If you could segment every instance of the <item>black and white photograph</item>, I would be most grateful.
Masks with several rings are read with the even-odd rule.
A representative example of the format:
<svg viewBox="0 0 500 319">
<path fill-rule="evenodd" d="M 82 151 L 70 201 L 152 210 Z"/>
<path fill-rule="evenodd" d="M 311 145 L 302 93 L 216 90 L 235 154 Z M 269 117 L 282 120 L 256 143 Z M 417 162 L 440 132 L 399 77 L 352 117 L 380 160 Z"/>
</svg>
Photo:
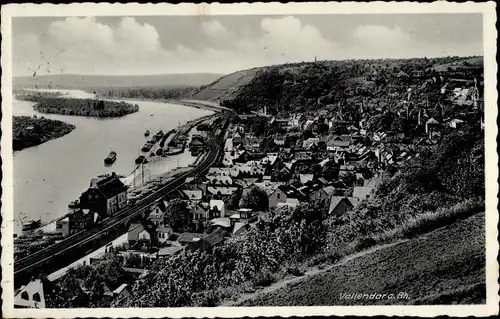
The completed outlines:
<svg viewBox="0 0 500 319">
<path fill-rule="evenodd" d="M 498 314 L 497 169 L 496 15 L 494 3 L 399 4 L 389 2 L 352 4 L 317 3 L 305 4 L 161 5 L 122 4 L 20 5 L 2 6 L 2 279 L 4 311 L 8 317 L 184 316 L 224 316 L 340 314 L 381 314 L 488 315 Z M 164 308 L 165 312 L 151 313 L 151 308 Z"/>
</svg>

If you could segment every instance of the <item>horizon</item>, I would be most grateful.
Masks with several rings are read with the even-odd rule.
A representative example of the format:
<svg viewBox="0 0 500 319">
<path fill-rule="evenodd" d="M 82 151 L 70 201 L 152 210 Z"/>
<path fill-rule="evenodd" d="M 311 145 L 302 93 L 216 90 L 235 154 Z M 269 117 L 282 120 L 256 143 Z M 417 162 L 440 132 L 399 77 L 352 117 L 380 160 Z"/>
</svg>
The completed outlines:
<svg viewBox="0 0 500 319">
<path fill-rule="evenodd" d="M 476 13 L 434 14 L 356 14 L 300 15 L 196 16 L 33 17 L 15 17 L 12 21 L 13 47 L 13 75 L 18 76 L 67 74 L 121 76 L 139 75 L 190 74 L 199 73 L 228 74 L 243 70 L 266 66 L 311 61 L 316 57 L 320 61 L 364 60 L 383 59 L 432 58 L 446 56 L 483 56 L 482 14 Z"/>
<path fill-rule="evenodd" d="M 36 75 L 39 77 L 62 76 L 84 76 L 107 77 L 135 77 L 158 76 L 192 75 L 219 75 L 222 77 L 230 74 L 253 69 L 277 66 L 290 64 L 313 63 L 329 62 L 333 61 L 337 62 L 352 61 L 384 61 L 405 60 L 422 59 L 426 58 L 431 59 L 440 59 L 456 57 L 461 58 L 471 58 L 480 57 L 484 58 L 484 55 L 457 55 L 453 56 L 449 55 L 448 56 L 426 57 L 400 58 L 383 58 L 361 59 L 353 59 L 331 60 L 321 60 L 313 61 L 293 62 L 258 66 L 250 68 L 238 70 L 230 73 L 202 72 L 178 73 L 159 73 L 157 74 L 153 73 L 145 74 L 95 74 L 73 73 L 47 74 Z M 33 75 L 17 75 L 12 78 L 26 78 L 33 77 Z"/>
</svg>

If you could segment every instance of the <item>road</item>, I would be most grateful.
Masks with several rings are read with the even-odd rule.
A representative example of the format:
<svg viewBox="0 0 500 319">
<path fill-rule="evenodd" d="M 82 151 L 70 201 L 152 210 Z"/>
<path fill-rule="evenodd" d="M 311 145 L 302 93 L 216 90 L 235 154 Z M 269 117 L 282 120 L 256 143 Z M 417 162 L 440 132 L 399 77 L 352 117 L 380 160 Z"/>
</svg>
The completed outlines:
<svg viewBox="0 0 500 319">
<path fill-rule="evenodd" d="M 221 150 L 223 146 L 223 135 L 229 119 L 229 112 L 223 116 L 223 128 L 221 136 L 212 136 L 209 140 L 209 149 L 205 157 L 197 166 L 190 170 L 177 176 L 168 182 L 155 192 L 119 212 L 115 215 L 106 219 L 96 227 L 74 234 L 62 241 L 37 252 L 24 258 L 15 261 L 14 268 L 14 278 L 15 285 L 22 284 L 22 281 L 29 280 L 31 275 L 36 275 L 38 270 L 43 267 L 44 272 L 56 267 L 60 268 L 66 266 L 72 262 L 72 258 L 66 258 L 66 256 L 74 257 L 85 255 L 86 251 L 81 248 L 87 245 L 91 245 L 101 238 L 114 233 L 118 228 L 125 229 L 130 222 L 144 214 L 154 202 L 158 201 L 170 192 L 178 188 L 183 185 L 186 177 L 193 176 L 204 173 L 208 168 L 216 163 L 220 158 Z"/>
</svg>

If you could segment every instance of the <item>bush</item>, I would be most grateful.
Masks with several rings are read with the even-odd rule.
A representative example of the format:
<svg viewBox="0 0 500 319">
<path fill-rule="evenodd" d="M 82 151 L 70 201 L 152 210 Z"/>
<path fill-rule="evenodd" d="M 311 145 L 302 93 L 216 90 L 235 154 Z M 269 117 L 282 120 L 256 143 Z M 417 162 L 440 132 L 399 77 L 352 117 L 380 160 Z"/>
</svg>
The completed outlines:
<svg viewBox="0 0 500 319">
<path fill-rule="evenodd" d="M 276 281 L 276 278 L 268 271 L 264 271 L 257 273 L 254 279 L 253 280 L 253 284 L 256 286 L 266 287 L 271 285 L 272 284 Z"/>
<path fill-rule="evenodd" d="M 303 270 L 300 269 L 296 266 L 289 266 L 288 268 L 287 266 L 286 272 L 291 275 L 299 277 L 304 275 L 305 274 Z"/>
</svg>

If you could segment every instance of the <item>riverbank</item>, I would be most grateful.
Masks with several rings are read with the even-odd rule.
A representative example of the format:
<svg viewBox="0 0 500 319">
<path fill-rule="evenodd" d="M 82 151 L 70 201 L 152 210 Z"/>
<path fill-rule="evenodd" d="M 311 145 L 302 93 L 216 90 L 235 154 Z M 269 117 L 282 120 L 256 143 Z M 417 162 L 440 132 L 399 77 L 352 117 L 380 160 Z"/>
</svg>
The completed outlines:
<svg viewBox="0 0 500 319">
<path fill-rule="evenodd" d="M 62 121 L 54 120 L 43 118 L 24 116 L 13 116 L 13 151 L 19 151 L 26 148 L 42 144 L 50 140 L 64 136 L 74 130 L 76 126 Z"/>
<path fill-rule="evenodd" d="M 212 111 L 216 112 L 231 111 L 231 109 L 221 106 L 214 102 L 193 100 L 185 100 L 167 99 L 139 98 L 135 98 L 113 97 L 105 97 L 109 100 L 132 101 L 149 101 L 163 103 L 181 105 L 200 109 Z"/>
<path fill-rule="evenodd" d="M 107 118 L 112 117 L 121 117 L 139 111 L 139 107 L 137 104 L 133 105 L 122 101 L 120 102 L 91 99 L 71 98 L 56 96 L 56 97 L 42 93 L 35 92 L 15 95 L 17 99 L 25 101 L 33 102 L 36 104 L 32 107 L 39 112 L 49 114 L 55 114 L 76 116 L 99 117 Z"/>
<path fill-rule="evenodd" d="M 43 144 L 43 146 L 28 148 L 14 154 L 14 206 L 15 232 L 20 235 L 23 218 L 36 220 L 41 219 L 43 224 L 59 218 L 69 212 L 68 203 L 79 197 L 81 193 L 89 187 L 90 180 L 98 175 L 115 173 L 127 176 L 136 169 L 135 159 L 141 154 L 140 149 L 147 139 L 144 135 L 145 130 L 156 132 L 161 130 L 165 132 L 178 127 L 181 124 L 212 114 L 211 112 L 190 108 L 180 105 L 166 105 L 162 103 L 142 101 L 129 102 L 140 106 L 139 111 L 122 117 L 112 118 L 101 118 L 52 114 L 48 115 L 38 112 L 33 108 L 34 102 L 23 101 L 14 99 L 13 106 L 13 115 L 17 116 L 42 117 L 74 124 L 76 128 L 72 133 Z M 150 180 L 179 166 L 187 167 L 196 159 L 188 153 L 184 153 L 150 163 L 144 167 L 145 180 Z M 88 93 L 81 91 L 60 91 L 63 97 L 93 99 Z M 117 152 L 117 158 L 113 165 L 104 165 L 103 160 L 111 151 Z M 136 178 L 136 184 L 142 183 L 142 178 Z M 30 200 L 26 201 L 26 194 L 29 194 Z"/>
</svg>

